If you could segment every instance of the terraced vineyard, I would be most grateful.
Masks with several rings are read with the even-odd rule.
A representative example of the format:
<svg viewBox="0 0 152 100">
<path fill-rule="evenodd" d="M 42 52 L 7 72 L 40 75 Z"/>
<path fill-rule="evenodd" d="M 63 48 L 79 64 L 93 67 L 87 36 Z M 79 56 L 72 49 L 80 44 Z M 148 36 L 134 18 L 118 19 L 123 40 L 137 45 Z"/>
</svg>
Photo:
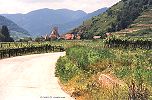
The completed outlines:
<svg viewBox="0 0 152 100">
<path fill-rule="evenodd" d="M 119 36 L 117 35 L 123 36 L 138 37 L 144 37 L 142 38 L 147 37 L 145 38 L 149 37 L 147 38 L 152 38 L 152 8 L 150 8 L 148 9 L 141 14 L 142 15 L 138 17 L 133 23 L 133 24 L 130 25 L 130 27 L 125 29 L 118 32 L 117 32 L 112 33 L 116 35 Z"/>
</svg>

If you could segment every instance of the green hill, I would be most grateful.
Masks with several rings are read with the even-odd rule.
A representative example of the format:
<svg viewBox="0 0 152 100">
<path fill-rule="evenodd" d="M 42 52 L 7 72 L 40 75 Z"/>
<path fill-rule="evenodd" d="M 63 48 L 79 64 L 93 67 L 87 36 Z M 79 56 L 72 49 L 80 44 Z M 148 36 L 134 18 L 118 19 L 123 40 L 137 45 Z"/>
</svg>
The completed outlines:
<svg viewBox="0 0 152 100">
<path fill-rule="evenodd" d="M 74 33 L 81 34 L 83 38 L 89 39 L 87 38 L 92 38 L 92 36 L 97 35 L 105 36 L 105 33 L 110 32 L 114 32 L 122 30 L 129 27 L 137 27 L 135 26 L 137 25 L 133 26 L 134 24 L 133 23 L 137 23 L 139 19 L 140 21 L 142 18 L 140 20 L 139 16 L 141 16 L 145 13 L 147 13 L 147 11 L 151 11 L 150 9 L 152 5 L 152 1 L 150 0 L 122 0 L 110 8 L 104 13 L 95 17 L 91 18 L 91 19 L 84 22 L 83 25 L 80 26 L 71 31 Z M 147 17 L 143 20 L 148 20 Z M 143 21 L 144 24 L 149 24 L 147 23 L 146 23 Z M 130 26 L 131 24 L 132 24 L 132 26 Z"/>
<path fill-rule="evenodd" d="M 112 33 L 118 36 L 122 36 L 135 37 L 141 37 L 152 38 L 152 8 L 150 7 L 142 13 L 141 14 L 136 20 L 134 20 L 132 24 L 127 28 L 123 30 L 116 32 Z"/>
</svg>

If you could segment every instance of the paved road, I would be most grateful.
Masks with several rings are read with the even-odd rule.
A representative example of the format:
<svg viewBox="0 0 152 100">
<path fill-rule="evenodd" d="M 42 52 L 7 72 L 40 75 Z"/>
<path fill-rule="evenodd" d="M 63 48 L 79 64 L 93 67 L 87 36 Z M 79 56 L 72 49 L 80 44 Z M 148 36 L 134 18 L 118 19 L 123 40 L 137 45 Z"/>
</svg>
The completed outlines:
<svg viewBox="0 0 152 100">
<path fill-rule="evenodd" d="M 54 74 L 55 70 L 55 64 L 58 58 L 61 56 L 65 55 L 65 53 L 50 53 L 48 54 L 41 54 L 24 56 L 20 57 L 10 58 L 2 60 L 0 60 L 0 100 L 73 100 L 69 95 L 64 92 L 63 92 L 58 83 L 58 81 Z"/>
</svg>

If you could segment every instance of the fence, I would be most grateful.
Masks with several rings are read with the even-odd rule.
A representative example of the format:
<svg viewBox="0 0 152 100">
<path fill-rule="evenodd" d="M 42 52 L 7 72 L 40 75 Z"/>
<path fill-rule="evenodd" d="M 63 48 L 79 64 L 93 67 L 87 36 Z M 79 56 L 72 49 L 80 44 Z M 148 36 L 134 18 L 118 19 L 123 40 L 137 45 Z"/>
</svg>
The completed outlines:
<svg viewBox="0 0 152 100">
<path fill-rule="evenodd" d="M 38 54 L 43 53 L 56 52 L 61 51 L 59 52 L 64 51 L 64 48 L 61 46 L 54 46 L 48 45 L 44 45 L 42 46 L 33 46 L 29 47 L 15 48 L 10 49 L 0 50 L 0 59 L 2 59 L 12 57 L 25 55 L 30 54 Z"/>
</svg>

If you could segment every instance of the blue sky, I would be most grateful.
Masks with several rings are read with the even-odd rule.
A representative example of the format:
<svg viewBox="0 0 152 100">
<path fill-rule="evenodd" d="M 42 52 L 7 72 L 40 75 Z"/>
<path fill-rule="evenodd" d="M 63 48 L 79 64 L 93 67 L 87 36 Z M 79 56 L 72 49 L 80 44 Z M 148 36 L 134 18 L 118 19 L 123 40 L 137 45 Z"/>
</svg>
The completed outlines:
<svg viewBox="0 0 152 100">
<path fill-rule="evenodd" d="M 109 7 L 113 5 L 119 1 L 121 0 L 0 0 L 0 13 L 26 13 L 31 11 L 34 10 L 45 8 L 56 9 L 60 9 L 64 8 L 74 10 L 82 10 L 88 13 L 92 12 L 103 7 Z"/>
</svg>

